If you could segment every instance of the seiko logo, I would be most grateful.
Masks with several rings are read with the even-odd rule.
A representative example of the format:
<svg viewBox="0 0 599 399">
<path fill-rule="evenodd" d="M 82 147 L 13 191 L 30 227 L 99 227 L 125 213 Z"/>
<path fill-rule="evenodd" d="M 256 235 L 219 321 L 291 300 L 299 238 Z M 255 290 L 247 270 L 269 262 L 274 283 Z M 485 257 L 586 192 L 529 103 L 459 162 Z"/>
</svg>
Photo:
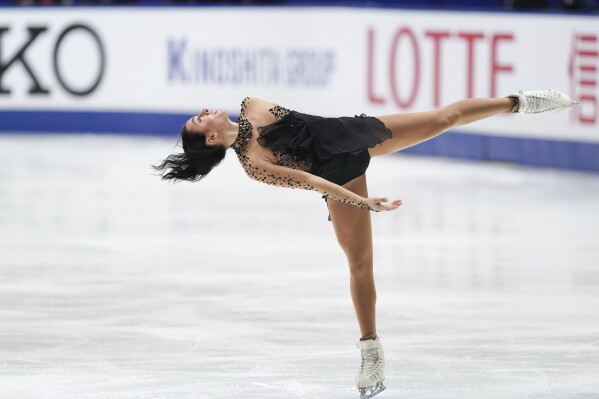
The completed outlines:
<svg viewBox="0 0 599 399">
<path fill-rule="evenodd" d="M 55 77 L 62 88 L 69 93 L 76 96 L 86 96 L 93 92 L 100 84 L 104 74 L 106 59 L 104 47 L 98 34 L 89 26 L 82 24 L 72 24 L 62 30 L 55 40 L 52 54 L 52 64 Z M 11 89 L 5 81 L 6 72 L 19 65 L 23 68 L 31 83 L 29 93 L 35 95 L 50 95 L 50 89 L 42 82 L 26 56 L 33 43 L 49 29 L 44 26 L 33 26 L 27 27 L 28 37 L 13 54 L 6 56 L 3 50 L 3 45 L 10 27 L 0 26 L 0 96 L 11 94 Z M 74 34 L 85 36 L 86 46 L 92 46 L 98 54 L 99 67 L 96 75 L 86 81 L 84 87 L 76 87 L 70 83 L 61 67 L 61 50 L 66 38 Z"/>
</svg>

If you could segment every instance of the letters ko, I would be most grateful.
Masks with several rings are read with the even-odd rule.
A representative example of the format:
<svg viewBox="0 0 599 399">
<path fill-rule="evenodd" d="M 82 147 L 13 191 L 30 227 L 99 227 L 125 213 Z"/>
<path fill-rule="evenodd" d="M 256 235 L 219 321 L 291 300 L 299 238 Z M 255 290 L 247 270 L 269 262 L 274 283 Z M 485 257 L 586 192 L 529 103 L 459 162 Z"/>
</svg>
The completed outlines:
<svg viewBox="0 0 599 399">
<path fill-rule="evenodd" d="M 80 24 L 74 24 L 67 27 L 61 31 L 54 45 L 53 54 L 53 70 L 57 80 L 63 89 L 72 95 L 81 96 L 87 95 L 94 91 L 98 86 L 102 79 L 105 67 L 105 51 L 99 36 L 93 29 L 88 26 Z M 60 68 L 59 57 L 59 50 L 65 38 L 70 34 L 77 31 L 80 31 L 88 34 L 96 45 L 99 56 L 100 67 L 97 75 L 87 87 L 81 88 L 75 88 L 69 85 L 65 80 Z M 50 91 L 39 79 L 26 56 L 27 51 L 31 46 L 48 28 L 44 26 L 27 27 L 28 38 L 12 56 L 5 56 L 3 49 L 3 45 L 6 35 L 10 31 L 10 27 L 0 26 L 0 96 L 10 94 L 11 90 L 6 84 L 5 77 L 8 70 L 16 65 L 21 64 L 28 76 L 31 82 L 31 86 L 28 92 L 34 95 L 48 95 Z"/>
</svg>

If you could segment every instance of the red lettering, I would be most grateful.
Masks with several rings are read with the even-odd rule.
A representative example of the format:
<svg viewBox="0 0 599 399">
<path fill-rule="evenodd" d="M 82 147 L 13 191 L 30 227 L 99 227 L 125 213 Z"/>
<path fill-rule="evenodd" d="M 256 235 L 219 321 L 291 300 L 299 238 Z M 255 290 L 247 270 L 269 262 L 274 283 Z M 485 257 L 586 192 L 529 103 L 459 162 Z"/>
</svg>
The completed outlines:
<svg viewBox="0 0 599 399">
<path fill-rule="evenodd" d="M 382 59 L 381 55 L 388 55 L 388 63 L 389 69 L 387 82 L 380 82 L 377 87 L 376 29 L 371 27 L 367 31 L 367 83 L 367 97 L 370 104 L 384 105 L 390 100 L 399 109 L 408 109 L 413 107 L 419 95 L 422 69 L 420 49 L 423 40 L 430 40 L 432 44 L 432 106 L 437 107 L 442 105 L 443 88 L 447 86 L 443 74 L 446 69 L 447 60 L 443 58 L 443 50 L 447 48 L 447 41 L 453 39 L 466 45 L 466 57 L 461 66 L 465 69 L 465 94 L 472 99 L 477 93 L 476 88 L 477 82 L 487 78 L 477 66 L 477 46 L 488 46 L 490 53 L 490 65 L 488 79 L 490 79 L 489 91 L 491 97 L 497 96 L 499 79 L 506 74 L 513 74 L 515 69 L 513 62 L 501 58 L 501 51 L 505 51 L 504 46 L 515 41 L 514 33 L 496 33 L 481 31 L 455 31 L 432 29 L 421 33 L 405 26 L 400 26 L 393 34 L 388 52 L 377 55 Z M 599 87 L 599 81 L 588 76 L 579 76 L 575 83 L 580 87 L 589 89 Z M 599 69 L 596 63 L 584 61 L 578 66 L 581 72 L 595 74 Z M 587 60 L 597 55 L 597 49 L 586 46 L 578 56 Z M 593 44 L 597 42 L 590 40 L 595 36 L 587 35 L 585 39 Z M 452 64 L 461 60 L 451 60 Z"/>
<path fill-rule="evenodd" d="M 586 80 L 582 79 L 579 81 L 579 85 L 582 86 L 591 87 L 595 87 L 597 83 L 595 80 Z"/>
<path fill-rule="evenodd" d="M 597 72 L 599 64 L 599 55 L 598 36 L 594 34 L 574 34 L 572 43 L 569 67 L 569 71 L 571 83 L 571 92 L 573 96 L 578 97 L 582 103 L 582 107 L 578 107 L 571 113 L 572 120 L 584 125 L 593 125 L 597 123 L 598 109 L 598 98 L 597 94 L 598 80 Z"/>
<path fill-rule="evenodd" d="M 424 34 L 433 40 L 434 46 L 434 57 L 433 61 L 434 65 L 434 76 L 433 80 L 434 90 L 434 97 L 433 104 L 436 108 L 440 106 L 440 89 L 441 83 L 440 79 L 441 61 L 441 41 L 449 37 L 450 36 L 449 32 L 445 31 L 429 31 Z"/>
<path fill-rule="evenodd" d="M 597 97 L 593 95 L 583 95 L 579 97 L 583 105 L 579 112 L 579 122 L 583 124 L 595 124 L 597 119 L 596 118 L 599 111 L 597 101 Z"/>
<path fill-rule="evenodd" d="M 390 81 L 392 94 L 396 104 L 401 108 L 409 108 L 414 102 L 418 91 L 420 79 L 420 56 L 418 44 L 414 33 L 408 28 L 401 28 L 395 35 L 392 41 L 390 63 Z M 399 47 L 399 41 L 404 35 L 408 38 L 412 45 L 414 68 L 414 75 L 411 92 L 409 96 L 405 101 L 400 98 L 396 78 L 396 67 L 397 51 Z"/>
<path fill-rule="evenodd" d="M 466 41 L 467 45 L 468 52 L 467 57 L 467 69 L 466 73 L 467 83 L 467 98 L 474 98 L 474 80 L 475 74 L 474 67 L 474 63 L 475 55 L 474 57 L 475 41 L 480 40 L 484 38 L 484 33 L 466 32 L 462 32 L 458 36 Z"/>
<path fill-rule="evenodd" d="M 374 78 L 374 51 L 375 33 L 373 29 L 368 29 L 368 41 L 367 80 L 367 86 L 368 98 L 371 103 L 378 104 L 384 104 L 385 100 L 381 97 L 376 96 L 374 93 L 374 86 L 373 82 Z"/>
<path fill-rule="evenodd" d="M 509 72 L 513 72 L 513 65 L 502 65 L 498 63 L 498 55 L 497 57 L 499 43 L 502 41 L 513 41 L 513 34 L 497 34 L 492 36 L 491 53 L 491 72 L 490 93 L 490 97 L 496 97 L 497 77 L 498 73 L 502 72 L 506 73 Z"/>
</svg>

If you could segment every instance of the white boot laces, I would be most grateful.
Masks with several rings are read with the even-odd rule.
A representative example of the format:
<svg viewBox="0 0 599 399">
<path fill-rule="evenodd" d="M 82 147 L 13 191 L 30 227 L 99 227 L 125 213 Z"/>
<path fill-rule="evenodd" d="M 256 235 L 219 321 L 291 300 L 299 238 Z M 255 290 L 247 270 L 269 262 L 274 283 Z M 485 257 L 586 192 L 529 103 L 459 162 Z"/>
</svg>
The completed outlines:
<svg viewBox="0 0 599 399">
<path fill-rule="evenodd" d="M 379 354 L 377 348 L 371 349 L 362 349 L 362 361 L 360 373 L 368 375 L 376 371 L 379 361 Z"/>
<path fill-rule="evenodd" d="M 558 96 L 555 92 L 546 93 L 535 95 L 529 97 L 529 102 L 532 112 L 537 113 L 541 112 L 547 109 L 547 103 L 552 102 L 556 103 L 558 100 Z"/>
</svg>

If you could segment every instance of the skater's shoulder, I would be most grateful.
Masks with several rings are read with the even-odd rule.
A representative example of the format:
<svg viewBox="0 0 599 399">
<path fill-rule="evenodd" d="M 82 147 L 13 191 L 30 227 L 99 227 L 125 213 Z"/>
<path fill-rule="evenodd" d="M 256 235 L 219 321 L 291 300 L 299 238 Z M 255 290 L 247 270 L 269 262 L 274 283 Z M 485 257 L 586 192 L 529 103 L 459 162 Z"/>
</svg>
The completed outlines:
<svg viewBox="0 0 599 399">
<path fill-rule="evenodd" d="M 283 107 L 273 102 L 256 97 L 246 97 L 242 102 L 241 107 L 241 111 L 240 115 L 243 116 L 253 115 L 265 113 L 272 113 L 272 109 L 278 109 Z"/>
</svg>

